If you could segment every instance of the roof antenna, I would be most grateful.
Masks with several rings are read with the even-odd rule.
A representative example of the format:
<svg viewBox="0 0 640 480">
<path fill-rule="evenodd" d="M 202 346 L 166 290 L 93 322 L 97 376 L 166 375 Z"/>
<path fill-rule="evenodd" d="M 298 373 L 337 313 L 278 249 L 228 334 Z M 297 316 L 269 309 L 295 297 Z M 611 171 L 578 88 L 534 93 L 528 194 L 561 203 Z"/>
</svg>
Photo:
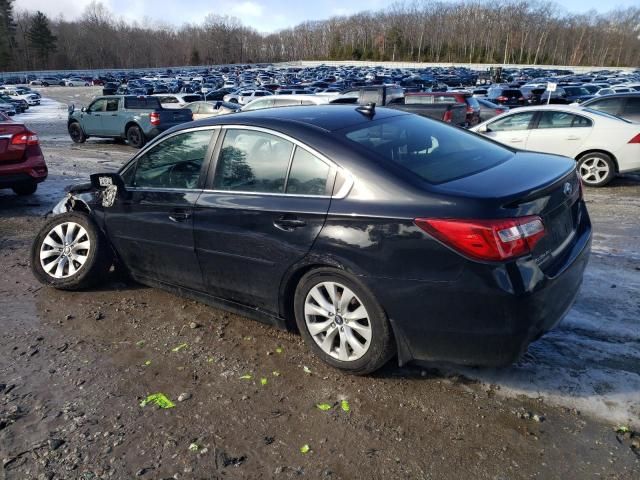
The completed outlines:
<svg viewBox="0 0 640 480">
<path fill-rule="evenodd" d="M 375 114 L 375 109 L 376 103 L 372 102 L 365 104 L 356 108 L 356 111 L 368 117 L 372 118 Z"/>
</svg>

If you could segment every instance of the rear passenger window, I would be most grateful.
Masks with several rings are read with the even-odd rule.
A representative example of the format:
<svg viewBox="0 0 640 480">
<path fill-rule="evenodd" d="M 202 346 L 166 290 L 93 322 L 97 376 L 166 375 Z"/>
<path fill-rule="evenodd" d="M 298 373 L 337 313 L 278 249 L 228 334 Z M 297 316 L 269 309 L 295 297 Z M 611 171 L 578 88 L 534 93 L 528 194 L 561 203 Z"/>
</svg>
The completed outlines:
<svg viewBox="0 0 640 480">
<path fill-rule="evenodd" d="M 545 111 L 541 113 L 537 128 L 539 129 L 560 128 L 583 127 L 591 127 L 591 121 L 584 117 L 564 112 L 559 112 Z"/>
<path fill-rule="evenodd" d="M 629 97 L 625 106 L 624 111 L 624 115 L 640 115 L 640 97 Z"/>
<path fill-rule="evenodd" d="M 327 195 L 327 182 L 331 168 L 324 162 L 304 149 L 297 147 L 294 156 L 287 184 L 286 193 L 301 195 Z"/>
<path fill-rule="evenodd" d="M 284 193 L 286 176 L 293 149 L 292 143 L 279 137 L 258 131 L 228 129 L 225 135 L 218 161 L 214 183 L 214 188 L 220 190 L 271 193 Z"/>
</svg>

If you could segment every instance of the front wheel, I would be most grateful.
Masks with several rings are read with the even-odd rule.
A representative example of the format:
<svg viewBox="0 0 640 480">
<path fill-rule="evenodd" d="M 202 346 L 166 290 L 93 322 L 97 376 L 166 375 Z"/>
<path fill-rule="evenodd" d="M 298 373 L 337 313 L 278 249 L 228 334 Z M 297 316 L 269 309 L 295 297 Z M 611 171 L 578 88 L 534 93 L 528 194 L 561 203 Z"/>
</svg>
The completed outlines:
<svg viewBox="0 0 640 480">
<path fill-rule="evenodd" d="M 72 122 L 68 127 L 68 131 L 71 138 L 74 143 L 80 144 L 85 142 L 87 138 L 78 122 Z"/>
<path fill-rule="evenodd" d="M 141 129 L 136 125 L 132 125 L 127 129 L 126 134 L 127 141 L 129 144 L 131 146 L 139 149 L 143 147 L 145 143 L 145 138 L 143 133 Z"/>
<path fill-rule="evenodd" d="M 42 283 L 64 290 L 76 290 L 88 288 L 103 280 L 108 272 L 113 262 L 113 256 L 106 239 L 94 222 L 85 212 L 67 212 L 53 217 L 44 224 L 34 241 L 31 251 L 31 267 L 35 277 Z"/>
<path fill-rule="evenodd" d="M 582 155 L 578 160 L 578 171 L 584 184 L 593 187 L 602 187 L 609 183 L 615 176 L 615 165 L 610 155 L 602 152 L 592 152 Z"/>
<path fill-rule="evenodd" d="M 18 185 L 11 187 L 15 194 L 22 196 L 30 195 L 36 192 L 38 186 L 35 182 L 34 183 L 30 183 Z"/>
<path fill-rule="evenodd" d="M 341 370 L 355 374 L 368 374 L 382 367 L 396 353 L 392 330 L 384 311 L 368 288 L 358 280 L 337 269 L 321 268 L 310 272 L 303 276 L 296 290 L 294 301 L 294 308 L 297 325 L 302 336 L 309 347 L 326 363 Z"/>
</svg>

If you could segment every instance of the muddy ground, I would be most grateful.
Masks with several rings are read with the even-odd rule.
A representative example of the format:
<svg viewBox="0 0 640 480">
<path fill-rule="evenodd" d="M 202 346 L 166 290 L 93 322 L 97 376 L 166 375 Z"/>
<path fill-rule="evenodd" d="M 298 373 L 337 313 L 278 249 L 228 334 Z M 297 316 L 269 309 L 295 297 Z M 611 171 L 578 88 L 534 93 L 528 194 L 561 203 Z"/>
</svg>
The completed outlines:
<svg viewBox="0 0 640 480">
<path fill-rule="evenodd" d="M 18 198 L 9 191 L 0 191 L 0 460 L 0 479 L 118 479 L 327 478 L 331 479 L 548 478 L 640 478 L 640 419 L 640 246 L 640 177 L 628 176 L 586 195 L 595 226 L 594 251 L 577 304 L 562 325 L 533 345 L 520 363 L 503 370 L 464 369 L 430 365 L 398 367 L 392 363 L 373 377 L 349 377 L 323 365 L 308 352 L 299 336 L 115 277 L 106 278 L 104 287 L 88 292 L 63 292 L 39 286 L 29 271 L 29 247 L 45 215 L 67 186 L 98 170 L 113 170 L 134 153 L 128 146 L 92 140 L 81 146 L 73 145 L 65 132 L 65 107 L 49 100 L 21 117 L 39 133 L 50 168 L 50 177 L 32 197 Z M 97 89 L 53 87 L 42 91 L 46 96 L 64 103 L 84 104 Z M 147 395 L 162 392 L 176 404 L 171 410 L 139 405 Z M 315 407 L 321 402 L 333 406 L 326 412 Z M 631 433 L 615 433 L 618 426 L 630 427 Z M 347 400 L 351 411 L 343 411 L 340 401 Z"/>
</svg>

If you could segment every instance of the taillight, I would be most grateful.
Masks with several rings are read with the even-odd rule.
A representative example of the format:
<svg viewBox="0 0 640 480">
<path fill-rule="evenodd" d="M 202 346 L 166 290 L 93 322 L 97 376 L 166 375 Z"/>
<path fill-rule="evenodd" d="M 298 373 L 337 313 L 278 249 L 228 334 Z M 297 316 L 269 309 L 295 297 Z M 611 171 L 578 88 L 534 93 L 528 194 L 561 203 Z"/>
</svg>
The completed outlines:
<svg viewBox="0 0 640 480">
<path fill-rule="evenodd" d="M 496 112 L 498 115 L 503 113 L 507 110 L 501 109 L 496 109 Z"/>
<path fill-rule="evenodd" d="M 498 96 L 496 100 L 505 102 L 508 101 L 508 97 L 502 96 Z"/>
<path fill-rule="evenodd" d="M 452 112 L 451 110 L 447 110 L 444 114 L 443 119 L 444 122 L 451 123 L 453 118 Z"/>
<path fill-rule="evenodd" d="M 33 132 L 27 130 L 27 131 L 17 134 L 13 135 L 11 139 L 11 145 L 38 145 L 39 141 L 38 136 Z"/>
<path fill-rule="evenodd" d="M 545 229 L 540 216 L 527 216 L 517 218 L 493 220 L 428 219 L 424 218 L 415 219 L 414 223 L 420 228 L 445 244 L 465 255 L 477 260 L 494 261 L 506 260 L 530 253 L 538 242 L 545 234 Z"/>
<path fill-rule="evenodd" d="M 466 111 L 467 114 L 473 114 L 474 112 L 474 110 L 472 106 L 467 106 Z"/>
<path fill-rule="evenodd" d="M 150 115 L 150 123 L 155 126 L 160 125 L 160 114 L 157 112 L 152 112 Z"/>
<path fill-rule="evenodd" d="M 640 143 L 640 133 L 639 133 L 631 139 L 628 143 L 631 144 L 636 144 Z"/>
</svg>

